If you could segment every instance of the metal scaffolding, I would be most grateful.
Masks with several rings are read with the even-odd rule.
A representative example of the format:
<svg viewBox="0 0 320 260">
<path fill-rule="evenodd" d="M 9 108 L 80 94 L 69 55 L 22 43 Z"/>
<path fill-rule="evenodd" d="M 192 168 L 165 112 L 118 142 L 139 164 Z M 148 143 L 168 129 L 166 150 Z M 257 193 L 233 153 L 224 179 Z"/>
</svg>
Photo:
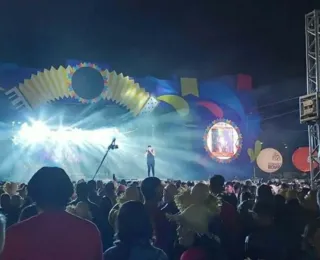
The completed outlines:
<svg viewBox="0 0 320 260">
<path fill-rule="evenodd" d="M 315 181 L 319 176 L 320 170 L 319 166 L 320 144 L 320 118 L 319 111 L 320 83 L 320 13 L 319 9 L 305 15 L 306 58 L 307 90 L 307 95 L 300 97 L 300 123 L 308 123 L 309 149 L 310 171 L 311 187 L 315 189 Z"/>
</svg>

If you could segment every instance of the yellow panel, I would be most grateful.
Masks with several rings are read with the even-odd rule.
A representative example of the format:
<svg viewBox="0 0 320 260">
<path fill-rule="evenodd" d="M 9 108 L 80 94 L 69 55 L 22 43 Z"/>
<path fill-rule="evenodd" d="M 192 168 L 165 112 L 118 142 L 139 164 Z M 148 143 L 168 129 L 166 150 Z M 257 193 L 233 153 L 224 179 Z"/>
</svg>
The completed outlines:
<svg viewBox="0 0 320 260">
<path fill-rule="evenodd" d="M 47 101 L 52 100 L 54 99 L 54 95 L 53 94 L 50 85 L 51 87 L 51 83 L 46 81 L 47 78 L 46 77 L 44 73 L 45 72 L 39 72 L 37 75 L 37 79 L 36 79 L 42 88 L 46 90 L 46 97 Z"/>
<path fill-rule="evenodd" d="M 33 91 L 26 88 L 23 84 L 19 84 L 19 87 L 18 87 L 20 91 L 23 95 L 24 97 L 32 108 L 34 108 L 36 105 L 35 97 L 36 97 L 33 93 Z"/>
<path fill-rule="evenodd" d="M 42 97 L 40 92 L 38 91 L 34 85 L 34 82 L 30 79 L 26 79 L 28 80 L 24 80 L 23 85 L 24 88 L 31 93 L 32 93 L 32 106 L 35 107 L 40 104 L 41 104 Z"/>
<path fill-rule="evenodd" d="M 74 69 L 69 66 L 66 68 L 60 66 L 57 70 L 53 67 L 48 70 L 44 70 L 36 75 L 32 75 L 31 79 L 24 80 L 24 83 L 19 85 L 19 89 L 32 107 L 34 107 L 43 103 L 71 96 L 68 89 L 68 82 L 67 73 L 72 71 Z M 118 74 L 114 71 L 110 72 L 107 70 L 100 72 L 108 78 L 108 92 L 102 97 L 107 100 L 111 100 L 128 108 L 134 115 L 138 115 L 150 97 L 149 93 L 147 92 L 131 79 L 128 77 L 124 77 L 122 73 Z"/>
<path fill-rule="evenodd" d="M 53 100 L 57 98 L 58 96 L 58 92 L 54 86 L 54 81 L 52 75 L 52 73 L 48 70 L 45 69 L 42 75 L 41 76 L 43 82 L 45 82 L 46 86 L 49 86 L 49 88 L 48 88 L 51 93 L 52 99 L 50 100 Z"/>
<path fill-rule="evenodd" d="M 182 78 L 180 79 L 181 85 L 181 90 L 182 96 L 191 95 L 193 95 L 199 97 L 198 84 L 197 79 L 195 78 Z"/>
<path fill-rule="evenodd" d="M 55 86 L 59 88 L 59 94 L 63 97 L 69 97 L 70 95 L 68 88 L 67 79 L 67 73 L 66 69 L 61 66 L 60 66 L 58 70 L 57 69 L 58 86 Z"/>
<path fill-rule="evenodd" d="M 109 74 L 109 85 L 108 83 L 109 89 L 109 96 L 112 101 L 115 101 L 114 95 L 115 97 L 116 88 L 118 83 L 119 77 L 116 73 L 117 72 L 113 71 Z"/>
<path fill-rule="evenodd" d="M 46 95 L 46 90 L 42 87 L 38 80 L 37 81 L 38 76 L 34 75 L 31 76 L 31 81 L 34 87 L 39 94 L 39 98 L 41 102 L 47 102 L 49 99 L 47 93 Z"/>
<path fill-rule="evenodd" d="M 174 107 L 178 113 L 182 116 L 187 116 L 189 113 L 189 105 L 182 97 L 174 95 L 164 95 L 157 98 L 159 100 L 167 103 Z"/>
<path fill-rule="evenodd" d="M 134 98 L 135 107 L 134 107 L 133 111 L 135 115 L 139 114 L 140 112 L 143 108 L 147 102 L 150 96 L 148 92 L 144 91 L 146 90 L 142 88 L 141 87 L 138 93 Z"/>
</svg>

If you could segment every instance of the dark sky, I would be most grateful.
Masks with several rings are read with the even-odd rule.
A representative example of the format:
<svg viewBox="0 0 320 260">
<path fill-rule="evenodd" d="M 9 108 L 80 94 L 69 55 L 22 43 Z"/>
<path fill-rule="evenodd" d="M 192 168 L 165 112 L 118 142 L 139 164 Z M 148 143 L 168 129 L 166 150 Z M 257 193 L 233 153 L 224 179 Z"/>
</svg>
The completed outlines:
<svg viewBox="0 0 320 260">
<path fill-rule="evenodd" d="M 301 0 L 297 1 L 281 0 L 199 0 L 195 1 L 185 0 L 164 0 L 160 1 L 146 0 L 67 0 L 63 1 L 41 0 L 0 0 L 0 60 L 39 68 L 62 64 L 69 58 L 96 62 L 105 61 L 118 71 L 130 75 L 151 75 L 159 77 L 169 77 L 174 74 L 203 77 L 209 77 L 240 72 L 252 74 L 257 84 L 265 84 L 274 80 L 305 74 L 304 25 L 304 14 L 316 8 L 316 0 Z"/>
</svg>

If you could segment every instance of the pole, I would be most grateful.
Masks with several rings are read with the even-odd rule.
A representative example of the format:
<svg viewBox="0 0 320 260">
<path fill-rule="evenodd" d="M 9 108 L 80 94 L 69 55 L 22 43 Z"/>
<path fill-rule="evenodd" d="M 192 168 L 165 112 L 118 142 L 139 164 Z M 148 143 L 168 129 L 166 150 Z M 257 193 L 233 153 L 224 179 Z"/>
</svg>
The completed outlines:
<svg viewBox="0 0 320 260">
<path fill-rule="evenodd" d="M 93 180 L 94 180 L 102 166 L 110 150 L 113 149 L 113 148 L 115 145 L 116 138 L 114 138 L 111 143 L 108 147 L 108 148 L 101 161 L 92 179 Z"/>
</svg>

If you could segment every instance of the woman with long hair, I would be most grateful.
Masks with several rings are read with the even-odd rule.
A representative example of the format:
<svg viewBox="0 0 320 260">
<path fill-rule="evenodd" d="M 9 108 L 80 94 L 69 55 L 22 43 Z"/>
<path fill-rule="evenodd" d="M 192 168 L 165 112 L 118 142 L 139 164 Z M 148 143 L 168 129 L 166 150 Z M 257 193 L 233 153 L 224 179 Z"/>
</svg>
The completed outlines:
<svg viewBox="0 0 320 260">
<path fill-rule="evenodd" d="M 116 236 L 118 240 L 113 247 L 109 248 L 104 254 L 104 259 L 109 260 L 115 260 L 138 259 L 167 260 L 167 256 L 161 249 L 157 248 L 152 245 L 153 231 L 152 224 L 144 206 L 140 201 L 128 201 L 121 205 L 116 221 L 116 228 L 117 232 Z"/>
</svg>

